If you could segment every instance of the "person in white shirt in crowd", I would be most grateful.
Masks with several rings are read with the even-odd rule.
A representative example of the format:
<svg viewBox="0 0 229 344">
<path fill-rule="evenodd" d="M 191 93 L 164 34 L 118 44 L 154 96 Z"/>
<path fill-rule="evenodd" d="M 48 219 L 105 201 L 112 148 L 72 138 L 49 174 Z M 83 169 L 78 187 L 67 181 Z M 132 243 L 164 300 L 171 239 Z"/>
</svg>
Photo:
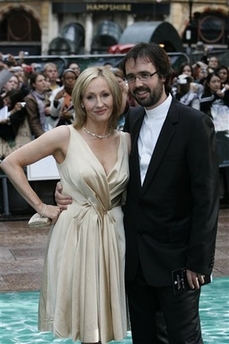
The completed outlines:
<svg viewBox="0 0 229 344">
<path fill-rule="evenodd" d="M 177 86 L 177 91 L 175 95 L 175 98 L 181 102 L 182 104 L 187 105 L 198 110 L 200 109 L 200 101 L 196 92 L 195 93 L 191 87 L 191 84 L 193 80 L 193 78 L 192 77 L 185 74 L 182 74 L 177 77 L 177 82 L 176 80 Z"/>
<path fill-rule="evenodd" d="M 53 91 L 50 97 L 50 114 L 54 120 L 53 121 L 53 127 L 64 124 L 69 124 L 73 123 L 75 117 L 75 113 L 74 108 L 72 102 L 72 93 L 77 77 L 76 73 L 71 69 L 66 69 L 63 73 L 61 80 L 63 85 L 59 88 Z"/>
<path fill-rule="evenodd" d="M 193 92 L 196 92 L 198 96 L 203 92 L 203 85 L 199 83 L 197 79 L 196 78 L 195 74 L 195 70 L 193 66 L 189 63 L 184 63 L 182 64 L 181 64 L 178 75 L 184 74 L 188 76 L 192 77 L 192 81 L 190 85 L 191 88 Z"/>
<path fill-rule="evenodd" d="M 227 97 L 225 97 L 226 91 L 227 90 L 223 89 L 222 84 L 220 77 L 216 72 L 211 72 L 213 73 L 209 73 L 206 79 L 204 86 L 204 91 L 202 95 L 200 97 L 200 110 L 208 115 L 212 118 L 214 118 L 215 109 L 217 108 L 219 113 L 222 112 L 224 106 L 229 107 L 229 101 Z"/>
</svg>

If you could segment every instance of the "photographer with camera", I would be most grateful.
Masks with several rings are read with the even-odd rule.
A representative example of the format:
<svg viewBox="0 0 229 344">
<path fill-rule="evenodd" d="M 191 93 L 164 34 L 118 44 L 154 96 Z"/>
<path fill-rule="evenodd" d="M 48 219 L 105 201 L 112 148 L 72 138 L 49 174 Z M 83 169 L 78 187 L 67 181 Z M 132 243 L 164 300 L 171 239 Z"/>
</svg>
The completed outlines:
<svg viewBox="0 0 229 344">
<path fill-rule="evenodd" d="M 1 64 L 1 68 L 5 68 L 8 69 L 13 66 L 17 66 L 18 64 L 13 55 L 12 54 L 8 54 L 4 55 L 1 51 L 0 53 L 0 58 Z"/>
<path fill-rule="evenodd" d="M 3 106 L 0 110 L 0 137 L 5 141 L 11 146 L 14 146 L 15 142 L 14 141 L 18 133 L 20 126 L 24 123 L 26 116 L 25 106 L 25 102 L 23 102 L 23 95 L 21 91 L 17 89 L 12 89 L 6 93 L 6 94 L 3 98 Z"/>
</svg>

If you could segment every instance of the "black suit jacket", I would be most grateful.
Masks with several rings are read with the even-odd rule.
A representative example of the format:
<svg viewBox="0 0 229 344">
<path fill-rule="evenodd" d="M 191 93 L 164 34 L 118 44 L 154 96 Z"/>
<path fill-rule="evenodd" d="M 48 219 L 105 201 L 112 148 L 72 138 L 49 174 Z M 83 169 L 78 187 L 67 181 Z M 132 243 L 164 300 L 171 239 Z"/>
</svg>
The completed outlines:
<svg viewBox="0 0 229 344">
<path fill-rule="evenodd" d="M 140 262 L 145 277 L 148 283 L 153 286 L 167 286 L 172 284 L 172 270 L 185 267 L 193 271 L 205 274 L 210 274 L 213 267 L 218 215 L 219 196 L 218 175 L 219 168 L 218 163 L 216 139 L 212 120 L 205 114 L 182 104 L 178 101 L 173 99 L 153 153 L 143 185 L 141 187 L 140 178 L 139 160 L 137 143 L 140 129 L 145 113 L 144 108 L 138 107 L 131 109 L 127 115 L 124 130 L 131 134 L 132 146 L 130 157 L 130 178 L 127 195 L 127 199 L 124 211 L 124 221 L 126 237 L 126 280 L 132 280 L 136 275 L 137 267 Z"/>
</svg>

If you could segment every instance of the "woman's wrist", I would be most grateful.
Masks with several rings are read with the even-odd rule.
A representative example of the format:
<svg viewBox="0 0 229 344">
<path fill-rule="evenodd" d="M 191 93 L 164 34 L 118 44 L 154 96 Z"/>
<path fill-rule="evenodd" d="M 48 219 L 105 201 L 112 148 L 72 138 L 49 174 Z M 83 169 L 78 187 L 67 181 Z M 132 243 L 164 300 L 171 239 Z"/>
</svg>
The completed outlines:
<svg viewBox="0 0 229 344">
<path fill-rule="evenodd" d="M 42 211 L 41 216 L 41 217 L 45 217 L 45 214 L 47 209 L 47 205 L 45 203 Z"/>
<path fill-rule="evenodd" d="M 47 208 L 47 204 L 43 204 L 41 208 L 42 209 L 38 211 L 38 212 L 41 217 L 45 217 L 46 212 Z"/>
</svg>

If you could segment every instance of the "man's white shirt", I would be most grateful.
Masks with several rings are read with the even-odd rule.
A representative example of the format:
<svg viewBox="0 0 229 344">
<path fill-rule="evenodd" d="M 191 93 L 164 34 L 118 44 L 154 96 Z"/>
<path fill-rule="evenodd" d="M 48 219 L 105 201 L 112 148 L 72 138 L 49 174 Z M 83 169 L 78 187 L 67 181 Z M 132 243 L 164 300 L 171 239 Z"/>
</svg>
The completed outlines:
<svg viewBox="0 0 229 344">
<path fill-rule="evenodd" d="M 159 136 L 162 127 L 172 101 L 172 97 L 169 93 L 169 95 L 165 101 L 157 107 L 149 110 L 145 109 L 146 114 L 143 121 L 138 140 L 138 146 L 139 158 L 141 181 L 142 186 L 147 172 L 147 171 L 151 158 Z"/>
</svg>

